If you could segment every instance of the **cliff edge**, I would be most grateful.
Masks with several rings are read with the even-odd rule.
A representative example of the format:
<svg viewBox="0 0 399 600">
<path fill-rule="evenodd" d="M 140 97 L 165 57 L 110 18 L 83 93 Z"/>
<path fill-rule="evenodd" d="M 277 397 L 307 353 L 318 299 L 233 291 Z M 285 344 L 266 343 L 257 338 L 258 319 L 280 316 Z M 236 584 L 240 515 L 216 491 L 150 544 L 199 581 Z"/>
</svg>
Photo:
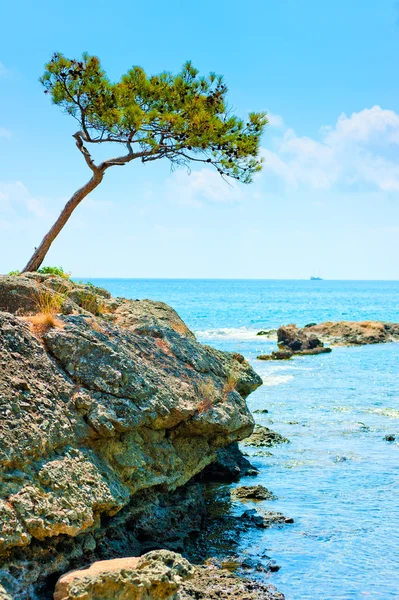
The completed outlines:
<svg viewBox="0 0 399 600">
<path fill-rule="evenodd" d="M 105 289 L 52 276 L 28 274 L 0 278 L 0 583 L 8 593 L 22 599 L 35 598 L 42 580 L 55 578 L 74 564 L 74 560 L 91 552 L 110 528 L 115 536 L 133 516 L 130 507 L 145 502 L 159 502 L 159 497 L 181 488 L 215 459 L 215 451 L 252 434 L 253 421 L 244 399 L 263 382 L 241 355 L 222 352 L 200 344 L 173 309 L 163 303 L 141 300 L 113 299 Z M 119 528 L 111 528 L 115 518 Z"/>
</svg>

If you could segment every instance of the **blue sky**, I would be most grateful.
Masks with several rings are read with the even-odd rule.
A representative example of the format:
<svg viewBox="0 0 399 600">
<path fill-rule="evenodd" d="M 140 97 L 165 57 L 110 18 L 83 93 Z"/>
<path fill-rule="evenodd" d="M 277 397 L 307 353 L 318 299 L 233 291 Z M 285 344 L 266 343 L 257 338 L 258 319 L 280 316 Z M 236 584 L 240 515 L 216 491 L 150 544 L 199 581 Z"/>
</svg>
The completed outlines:
<svg viewBox="0 0 399 600">
<path fill-rule="evenodd" d="M 268 110 L 270 119 L 262 144 L 266 167 L 251 186 L 227 186 L 213 171 L 201 167 L 188 175 L 184 169 L 171 173 L 167 162 L 110 169 L 102 185 L 79 207 L 49 252 L 46 264 L 60 264 L 77 276 L 152 277 L 306 278 L 315 273 L 331 279 L 399 279 L 399 7 L 392 0 L 254 0 L 248 5 L 235 1 L 170 2 L 96 1 L 59 3 L 40 0 L 17 0 L 3 4 L 0 44 L 0 273 L 23 266 L 71 194 L 91 176 L 71 137 L 76 124 L 51 104 L 38 83 L 44 64 L 55 50 L 76 58 L 84 51 L 98 55 L 111 78 L 116 79 L 134 63 L 142 66 L 150 73 L 177 69 L 189 58 L 203 72 L 215 71 L 224 75 L 229 88 L 230 103 L 241 116 L 252 110 Z"/>
</svg>

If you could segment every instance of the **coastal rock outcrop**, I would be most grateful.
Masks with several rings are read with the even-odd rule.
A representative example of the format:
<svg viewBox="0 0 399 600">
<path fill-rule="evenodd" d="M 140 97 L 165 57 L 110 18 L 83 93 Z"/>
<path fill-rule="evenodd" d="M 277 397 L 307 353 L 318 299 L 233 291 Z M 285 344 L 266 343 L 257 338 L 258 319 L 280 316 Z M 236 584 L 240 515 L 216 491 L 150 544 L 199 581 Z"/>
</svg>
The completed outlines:
<svg viewBox="0 0 399 600">
<path fill-rule="evenodd" d="M 131 557 L 97 562 L 84 569 L 70 572 L 61 577 L 57 583 L 53 600 L 116 600 L 176 600 L 176 594 L 184 580 L 191 578 L 194 574 L 194 567 L 186 560 L 178 554 L 169 551 L 162 550 L 151 552 L 139 558 Z"/>
<path fill-rule="evenodd" d="M 287 360 L 296 355 L 314 355 L 332 352 L 330 347 L 325 347 L 323 342 L 313 333 L 306 328 L 298 329 L 296 325 L 291 324 L 289 325 L 280 327 L 277 331 L 277 338 L 279 350 L 266 355 L 261 355 L 257 357 L 260 360 Z"/>
<path fill-rule="evenodd" d="M 298 352 L 308 350 L 312 350 L 323 347 L 322 341 L 314 334 L 307 329 L 299 329 L 293 324 L 280 327 L 277 331 L 277 337 L 278 345 L 293 352 Z"/>
<path fill-rule="evenodd" d="M 399 324 L 375 321 L 366 321 L 360 322 L 343 321 L 339 322 L 327 322 L 308 326 L 299 331 L 304 332 L 308 332 L 315 335 L 321 339 L 334 345 L 350 346 L 392 342 L 399 341 Z"/>
<path fill-rule="evenodd" d="M 280 434 L 272 430 L 265 426 L 259 425 L 261 424 L 256 424 L 253 433 L 247 438 L 243 441 L 243 445 L 257 447 L 270 447 L 276 445 L 276 444 L 287 443 L 290 441 Z"/>
<path fill-rule="evenodd" d="M 267 355 L 257 357 L 262 360 L 278 360 L 291 358 L 294 354 L 317 354 L 330 352 L 332 348 L 324 346 L 325 341 L 331 345 L 350 346 L 395 342 L 399 341 L 399 323 L 394 323 L 375 321 L 364 321 L 360 322 L 350 321 L 342 321 L 338 322 L 310 323 L 301 329 L 292 324 L 280 327 L 277 331 L 278 343 L 280 350 Z"/>
<path fill-rule="evenodd" d="M 261 384 L 261 380 L 241 355 L 222 352 L 200 344 L 173 309 L 160 302 L 113 299 L 105 290 L 56 277 L 30 274 L 22 276 L 0 277 L 0 463 L 0 585 L 13 598 L 28 600 L 52 581 L 54 576 L 82 564 L 106 551 L 110 557 L 119 555 L 117 535 L 126 536 L 126 545 L 142 551 L 141 541 L 148 542 L 148 524 L 155 505 L 158 514 L 168 514 L 168 499 L 184 490 L 189 496 L 193 487 L 188 482 L 216 459 L 218 450 L 251 434 L 254 424 L 244 398 Z M 38 328 L 37 314 L 44 316 Z"/>
<path fill-rule="evenodd" d="M 195 567 L 178 554 L 163 550 L 151 552 L 139 558 L 127 558 L 96 562 L 88 568 L 68 573 L 61 577 L 57 583 L 53 600 L 116 600 L 244 600 L 284 600 L 284 596 L 276 590 L 273 586 L 239 577 L 228 571 L 212 565 L 199 567 Z"/>
</svg>

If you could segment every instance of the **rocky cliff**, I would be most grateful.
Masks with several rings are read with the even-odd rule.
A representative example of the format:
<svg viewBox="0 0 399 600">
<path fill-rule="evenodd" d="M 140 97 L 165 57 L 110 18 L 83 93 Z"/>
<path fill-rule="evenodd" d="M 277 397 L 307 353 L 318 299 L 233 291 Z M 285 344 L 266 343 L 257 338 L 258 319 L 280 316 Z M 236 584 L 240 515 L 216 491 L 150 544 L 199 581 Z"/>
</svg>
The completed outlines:
<svg viewBox="0 0 399 600">
<path fill-rule="evenodd" d="M 195 519 L 196 485 L 186 484 L 215 459 L 217 450 L 248 436 L 253 431 L 253 421 L 244 400 L 248 396 L 262 381 L 240 354 L 224 353 L 198 343 L 194 335 L 171 308 L 160 302 L 114 299 L 104 290 L 88 285 L 79 285 L 57 277 L 30 274 L 0 278 L 0 584 L 11 597 L 25 599 L 47 597 L 44 590 L 69 568 L 93 556 L 107 558 L 118 555 L 124 543 L 132 556 L 135 543 L 148 541 L 162 518 L 170 538 L 179 520 Z M 180 516 L 175 506 L 183 504 Z"/>
</svg>

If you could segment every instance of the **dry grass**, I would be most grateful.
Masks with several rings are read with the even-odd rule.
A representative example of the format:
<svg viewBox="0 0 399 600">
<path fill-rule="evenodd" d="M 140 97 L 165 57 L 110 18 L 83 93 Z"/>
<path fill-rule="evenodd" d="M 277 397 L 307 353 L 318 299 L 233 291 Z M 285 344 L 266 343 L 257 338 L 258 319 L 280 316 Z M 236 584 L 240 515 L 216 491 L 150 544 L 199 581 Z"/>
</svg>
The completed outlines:
<svg viewBox="0 0 399 600">
<path fill-rule="evenodd" d="M 45 289 L 41 289 L 35 299 L 35 303 L 37 308 L 37 312 L 43 314 L 49 315 L 53 315 L 53 316 L 61 311 L 65 298 L 65 296 L 59 293 L 50 291 Z"/>
<path fill-rule="evenodd" d="M 25 318 L 29 323 L 32 331 L 40 340 L 46 332 L 53 328 L 64 328 L 64 323 L 55 316 L 61 311 L 65 298 L 63 295 L 45 289 L 41 289 L 35 299 L 35 304 L 38 312 Z"/>
<path fill-rule="evenodd" d="M 223 393 L 225 397 L 231 392 L 236 390 L 239 378 L 235 370 L 232 370 L 230 374 L 229 374 L 225 383 L 223 387 Z"/>
<path fill-rule="evenodd" d="M 37 337 L 42 338 L 44 334 L 48 331 L 53 328 L 64 328 L 64 323 L 53 314 L 41 312 L 27 317 L 26 318 L 30 325 L 32 331 Z"/>
<path fill-rule="evenodd" d="M 197 388 L 197 392 L 200 399 L 197 409 L 199 414 L 206 412 L 212 408 L 215 404 L 217 400 L 217 394 L 214 385 L 210 382 L 203 382 L 203 381 L 198 384 Z"/>
<path fill-rule="evenodd" d="M 89 312 L 97 316 L 99 316 L 107 312 L 107 308 L 104 303 L 100 300 L 96 294 L 92 292 L 80 292 L 79 303 L 80 307 Z"/>
</svg>

